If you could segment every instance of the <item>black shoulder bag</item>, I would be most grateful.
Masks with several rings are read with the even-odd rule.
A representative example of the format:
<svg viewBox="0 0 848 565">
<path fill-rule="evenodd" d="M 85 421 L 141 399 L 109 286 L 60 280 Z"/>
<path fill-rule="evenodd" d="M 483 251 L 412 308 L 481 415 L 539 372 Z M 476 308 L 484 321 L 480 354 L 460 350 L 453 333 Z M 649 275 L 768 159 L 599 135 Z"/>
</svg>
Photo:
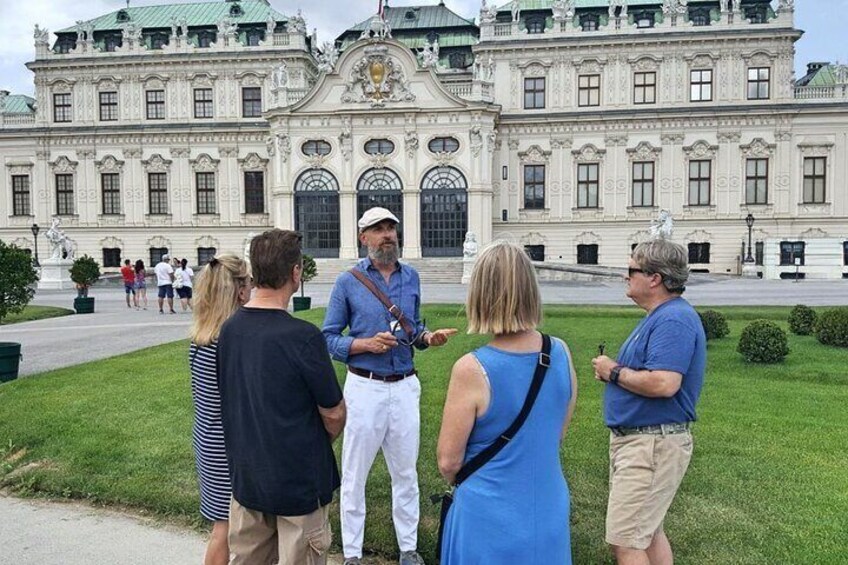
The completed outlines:
<svg viewBox="0 0 848 565">
<path fill-rule="evenodd" d="M 457 487 L 479 469 L 498 454 L 511 440 L 521 428 L 528 416 L 534 404 L 542 385 L 547 369 L 550 365 L 551 337 L 542 333 L 542 348 L 537 363 L 533 379 L 521 410 L 510 426 L 496 440 L 463 466 L 457 474 L 453 486 Z M 444 531 L 444 526 L 448 512 L 453 501 L 453 492 L 449 491 L 441 495 L 433 495 L 430 500 L 435 504 L 441 502 L 441 507 L 437 546 L 437 554 L 440 558 Z"/>
</svg>

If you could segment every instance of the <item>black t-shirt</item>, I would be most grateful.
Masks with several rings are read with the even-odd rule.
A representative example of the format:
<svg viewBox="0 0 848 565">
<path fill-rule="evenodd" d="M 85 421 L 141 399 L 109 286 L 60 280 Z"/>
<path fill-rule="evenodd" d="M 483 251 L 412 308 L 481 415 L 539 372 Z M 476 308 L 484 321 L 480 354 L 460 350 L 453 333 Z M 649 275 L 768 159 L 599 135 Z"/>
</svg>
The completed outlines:
<svg viewBox="0 0 848 565">
<path fill-rule="evenodd" d="M 295 516 L 308 514 L 329 503 L 340 483 L 338 470 L 330 440 L 317 407 L 331 408 L 339 404 L 343 397 L 322 334 L 313 324 L 294 318 L 285 311 L 242 307 L 224 324 L 218 342 L 218 379 L 222 402 L 222 415 L 227 456 L 235 500 L 247 508 L 280 516 Z"/>
</svg>

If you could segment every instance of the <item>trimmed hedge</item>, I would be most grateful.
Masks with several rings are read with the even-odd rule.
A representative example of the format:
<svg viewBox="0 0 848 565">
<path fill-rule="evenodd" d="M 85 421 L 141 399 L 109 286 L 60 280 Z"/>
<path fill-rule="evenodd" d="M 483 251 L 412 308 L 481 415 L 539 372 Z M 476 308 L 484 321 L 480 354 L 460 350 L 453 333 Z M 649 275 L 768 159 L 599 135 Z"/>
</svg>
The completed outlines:
<svg viewBox="0 0 848 565">
<path fill-rule="evenodd" d="M 838 308 L 830 309 L 822 313 L 819 317 L 816 326 L 816 336 L 819 342 L 826 345 L 841 347 L 848 347 L 848 308 Z"/>
<path fill-rule="evenodd" d="M 803 305 L 796 305 L 791 311 L 788 320 L 790 331 L 797 335 L 810 335 L 814 333 L 817 319 L 817 315 L 815 311 L 807 306 Z"/>
<path fill-rule="evenodd" d="M 729 328 L 725 316 L 720 312 L 713 310 L 707 310 L 703 312 L 698 312 L 705 332 L 707 340 L 718 339 L 725 337 L 729 334 Z"/>
<path fill-rule="evenodd" d="M 765 320 L 756 320 L 743 329 L 737 349 L 748 362 L 763 363 L 776 363 L 781 362 L 789 352 L 788 342 L 786 332 L 773 322 Z"/>
</svg>

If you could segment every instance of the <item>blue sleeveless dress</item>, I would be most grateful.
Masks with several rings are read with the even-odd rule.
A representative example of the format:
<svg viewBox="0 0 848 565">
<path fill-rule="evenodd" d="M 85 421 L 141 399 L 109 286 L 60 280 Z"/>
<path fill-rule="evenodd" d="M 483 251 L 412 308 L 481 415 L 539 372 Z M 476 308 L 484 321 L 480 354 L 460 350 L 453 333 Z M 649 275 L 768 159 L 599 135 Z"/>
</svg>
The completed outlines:
<svg viewBox="0 0 848 565">
<path fill-rule="evenodd" d="M 441 558 L 442 565 L 533 565 L 559 565 L 572 563 L 569 518 L 570 503 L 568 486 L 562 471 L 559 454 L 561 432 L 571 395 L 570 361 L 561 341 L 553 339 L 552 362 L 532 410 L 518 434 L 497 456 L 488 462 L 456 489 L 453 502 L 446 519 Z M 487 345 L 473 352 L 486 372 L 491 388 L 491 400 L 487 411 L 476 421 L 469 438 L 465 456 L 466 462 L 486 447 L 512 423 L 522 407 L 534 374 L 538 353 L 510 353 Z"/>
</svg>

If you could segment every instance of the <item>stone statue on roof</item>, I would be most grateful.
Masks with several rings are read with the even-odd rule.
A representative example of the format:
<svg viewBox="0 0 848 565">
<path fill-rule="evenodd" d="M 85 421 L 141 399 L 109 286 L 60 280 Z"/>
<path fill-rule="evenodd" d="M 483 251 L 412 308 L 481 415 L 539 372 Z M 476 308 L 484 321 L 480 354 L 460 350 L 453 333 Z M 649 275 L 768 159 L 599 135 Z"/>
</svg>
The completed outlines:
<svg viewBox="0 0 848 565">
<path fill-rule="evenodd" d="M 182 36 L 186 38 L 188 37 L 188 25 L 187 20 L 185 17 L 181 17 L 179 21 L 180 31 Z"/>
<path fill-rule="evenodd" d="M 512 23 L 518 23 L 520 16 L 520 0 L 513 0 L 510 7 L 512 16 Z"/>
<path fill-rule="evenodd" d="M 132 22 L 125 22 L 122 27 L 122 36 L 123 40 L 127 42 L 132 41 L 140 43 L 142 39 L 142 30 L 141 26 L 139 26 Z"/>
<path fill-rule="evenodd" d="M 688 0 L 663 0 L 662 13 L 667 16 L 675 16 L 685 14 L 687 8 Z"/>
<path fill-rule="evenodd" d="M 266 36 L 274 34 L 276 27 L 277 23 L 274 17 L 273 13 L 269 12 L 268 18 L 266 20 Z"/>
<path fill-rule="evenodd" d="M 609 5 L 608 14 L 610 18 L 616 17 L 616 8 L 620 8 L 620 13 L 618 17 L 623 19 L 627 17 L 627 4 L 626 0 L 609 0 Z"/>
<path fill-rule="evenodd" d="M 552 5 L 553 15 L 553 19 L 556 21 L 561 21 L 568 18 L 572 18 L 574 15 L 574 0 L 554 0 Z"/>
<path fill-rule="evenodd" d="M 177 16 L 172 16 L 171 19 L 170 23 L 171 31 L 171 37 L 177 37 L 179 34 L 179 23 L 176 17 Z"/>
<path fill-rule="evenodd" d="M 218 36 L 222 38 L 228 36 L 232 37 L 236 34 L 238 25 L 236 22 L 232 22 L 229 18 L 225 17 L 217 22 Z"/>
<path fill-rule="evenodd" d="M 436 37 L 432 43 L 426 43 L 422 49 L 421 53 L 422 67 L 425 68 L 437 68 L 439 63 L 439 49 L 438 40 Z"/>
<path fill-rule="evenodd" d="M 788 12 L 794 11 L 794 0 L 779 0 L 778 5 L 778 12 L 790 11 Z"/>
<path fill-rule="evenodd" d="M 488 5 L 486 0 L 482 0 L 482 3 L 480 11 L 480 23 L 494 23 L 496 20 L 497 12 L 497 8 L 494 4 L 490 6 Z"/>
<path fill-rule="evenodd" d="M 306 22 L 302 15 L 301 9 L 298 9 L 297 14 L 289 19 L 287 26 L 289 32 L 292 33 L 306 34 Z"/>
<path fill-rule="evenodd" d="M 726 13 L 730 11 L 731 6 L 730 5 L 730 0 L 720 0 L 720 10 L 722 13 Z"/>
<path fill-rule="evenodd" d="M 35 24 L 33 37 L 34 35 L 35 44 L 49 44 L 49 32 L 47 28 L 40 28 L 38 24 Z"/>
<path fill-rule="evenodd" d="M 317 57 L 318 61 L 318 69 L 322 72 L 329 73 L 333 71 L 339 56 L 339 52 L 333 43 L 328 41 L 329 42 L 324 42 Z"/>
</svg>

